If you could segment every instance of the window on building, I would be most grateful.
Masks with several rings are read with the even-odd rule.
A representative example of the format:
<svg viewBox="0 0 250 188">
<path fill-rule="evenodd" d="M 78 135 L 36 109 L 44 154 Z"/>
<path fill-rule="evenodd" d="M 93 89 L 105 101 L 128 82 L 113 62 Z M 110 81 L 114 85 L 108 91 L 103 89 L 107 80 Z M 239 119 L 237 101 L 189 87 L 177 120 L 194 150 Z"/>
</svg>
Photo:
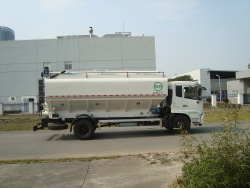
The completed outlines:
<svg viewBox="0 0 250 188">
<path fill-rule="evenodd" d="M 65 62 L 65 70 L 71 70 L 72 68 L 72 62 Z"/>
<path fill-rule="evenodd" d="M 237 97 L 238 95 L 238 90 L 233 90 L 232 93 L 233 97 Z"/>
</svg>

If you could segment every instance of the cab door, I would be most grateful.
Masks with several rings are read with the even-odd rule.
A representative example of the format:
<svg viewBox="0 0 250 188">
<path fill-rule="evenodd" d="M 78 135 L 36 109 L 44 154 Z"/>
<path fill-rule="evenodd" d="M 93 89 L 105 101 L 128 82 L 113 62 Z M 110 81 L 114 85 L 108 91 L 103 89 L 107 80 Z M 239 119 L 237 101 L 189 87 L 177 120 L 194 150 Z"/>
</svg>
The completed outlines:
<svg viewBox="0 0 250 188">
<path fill-rule="evenodd" d="M 182 110 L 183 108 L 183 90 L 182 86 L 176 85 L 175 84 L 174 91 L 175 91 L 173 96 L 172 107 L 173 105 L 172 110 Z"/>
</svg>

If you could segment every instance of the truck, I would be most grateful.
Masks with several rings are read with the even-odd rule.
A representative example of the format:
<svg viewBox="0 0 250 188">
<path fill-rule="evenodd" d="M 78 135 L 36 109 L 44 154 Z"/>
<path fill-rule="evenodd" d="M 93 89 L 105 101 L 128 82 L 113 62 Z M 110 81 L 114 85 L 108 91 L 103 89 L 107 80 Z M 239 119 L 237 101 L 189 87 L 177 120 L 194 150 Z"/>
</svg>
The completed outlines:
<svg viewBox="0 0 250 188">
<path fill-rule="evenodd" d="M 204 118 L 202 96 L 202 88 L 196 81 L 169 81 L 164 72 L 152 71 L 106 71 L 72 72 L 64 71 L 60 73 L 49 72 L 49 70 L 45 70 L 42 74 L 44 83 L 44 101 L 41 121 L 33 127 L 34 131 L 41 129 L 47 128 L 51 130 L 65 130 L 70 124 L 70 132 L 74 131 L 75 137 L 81 140 L 91 139 L 96 129 L 104 126 L 133 124 L 137 126 L 144 125 L 154 125 L 164 127 L 176 135 L 184 131 L 189 132 L 191 124 L 201 126 Z"/>
</svg>

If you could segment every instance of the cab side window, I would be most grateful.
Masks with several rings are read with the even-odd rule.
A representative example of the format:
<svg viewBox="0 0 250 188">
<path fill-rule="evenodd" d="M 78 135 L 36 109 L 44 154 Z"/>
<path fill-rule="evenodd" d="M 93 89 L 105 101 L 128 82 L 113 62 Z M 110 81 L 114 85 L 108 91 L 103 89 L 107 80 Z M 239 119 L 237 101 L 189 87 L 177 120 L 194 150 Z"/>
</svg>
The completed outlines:
<svg viewBox="0 0 250 188">
<path fill-rule="evenodd" d="M 199 89 L 198 91 L 197 87 L 193 87 L 189 86 L 190 87 L 184 87 L 184 98 L 189 99 L 195 100 L 199 100 L 199 96 L 202 94 L 200 92 L 200 94 L 198 93 Z"/>
<path fill-rule="evenodd" d="M 176 96 L 178 97 L 182 97 L 182 86 L 176 86 Z"/>
</svg>

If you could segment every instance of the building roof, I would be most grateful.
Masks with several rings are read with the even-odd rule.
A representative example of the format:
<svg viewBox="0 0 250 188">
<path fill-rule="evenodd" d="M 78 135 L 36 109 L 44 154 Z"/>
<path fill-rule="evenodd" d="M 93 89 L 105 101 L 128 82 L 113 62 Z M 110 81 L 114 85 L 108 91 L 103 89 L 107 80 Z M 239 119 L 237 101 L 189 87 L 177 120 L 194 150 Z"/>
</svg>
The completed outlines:
<svg viewBox="0 0 250 188">
<path fill-rule="evenodd" d="M 207 69 L 207 72 L 240 72 L 237 70 L 215 70 Z"/>
<path fill-rule="evenodd" d="M 250 79 L 250 69 L 247 70 L 239 72 L 236 73 L 236 79 Z"/>
</svg>

